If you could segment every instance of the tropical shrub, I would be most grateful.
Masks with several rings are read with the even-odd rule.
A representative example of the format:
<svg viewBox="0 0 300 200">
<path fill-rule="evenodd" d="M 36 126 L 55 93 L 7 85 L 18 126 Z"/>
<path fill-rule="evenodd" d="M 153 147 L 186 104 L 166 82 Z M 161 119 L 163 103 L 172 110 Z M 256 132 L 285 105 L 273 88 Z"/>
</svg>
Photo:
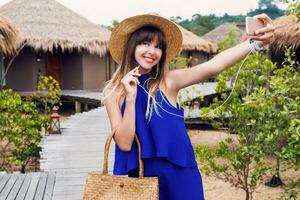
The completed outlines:
<svg viewBox="0 0 300 200">
<path fill-rule="evenodd" d="M 42 137 L 40 133 L 42 125 L 44 122 L 44 118 L 40 116 L 39 112 L 34 102 L 27 100 L 22 100 L 20 96 L 11 90 L 1 90 L 0 94 L 0 153 L 1 157 L 0 170 L 10 171 L 16 167 L 19 167 L 19 170 L 24 173 L 28 164 L 31 160 L 39 157 L 40 148 L 38 145 Z"/>
</svg>

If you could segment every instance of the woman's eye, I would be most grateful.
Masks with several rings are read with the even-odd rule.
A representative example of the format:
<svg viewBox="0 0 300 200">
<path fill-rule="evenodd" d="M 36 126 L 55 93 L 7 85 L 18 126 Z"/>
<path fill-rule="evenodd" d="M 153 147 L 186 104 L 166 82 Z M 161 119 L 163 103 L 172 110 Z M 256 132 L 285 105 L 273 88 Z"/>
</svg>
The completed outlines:
<svg viewBox="0 0 300 200">
<path fill-rule="evenodd" d="M 145 41 L 141 44 L 148 45 L 149 45 L 151 44 L 147 41 Z"/>
<path fill-rule="evenodd" d="M 159 45 L 158 45 L 154 48 L 161 49 L 163 48 Z"/>
</svg>

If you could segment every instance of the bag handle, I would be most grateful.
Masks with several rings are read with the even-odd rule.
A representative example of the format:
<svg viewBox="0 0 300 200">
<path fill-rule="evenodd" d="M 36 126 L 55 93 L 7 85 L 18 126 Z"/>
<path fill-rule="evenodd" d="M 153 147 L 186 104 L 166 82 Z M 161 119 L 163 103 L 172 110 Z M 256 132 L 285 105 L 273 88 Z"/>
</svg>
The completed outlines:
<svg viewBox="0 0 300 200">
<path fill-rule="evenodd" d="M 116 130 L 117 129 L 113 130 L 106 140 L 105 144 L 104 155 L 103 171 L 103 175 L 107 175 L 108 173 L 108 156 L 111 142 L 114 135 L 116 131 Z M 144 177 L 144 167 L 143 162 L 141 158 L 141 145 L 138 138 L 136 134 L 135 135 L 135 139 L 137 143 L 138 148 L 138 152 L 139 168 L 139 177 Z"/>
</svg>

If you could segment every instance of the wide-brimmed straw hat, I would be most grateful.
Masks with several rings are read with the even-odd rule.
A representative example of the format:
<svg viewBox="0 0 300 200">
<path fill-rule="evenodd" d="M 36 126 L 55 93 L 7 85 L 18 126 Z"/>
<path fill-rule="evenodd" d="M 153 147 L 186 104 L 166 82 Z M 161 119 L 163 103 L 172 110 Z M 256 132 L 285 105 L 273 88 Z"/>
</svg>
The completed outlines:
<svg viewBox="0 0 300 200">
<path fill-rule="evenodd" d="M 156 14 L 145 14 L 143 15 L 139 15 L 127 18 L 118 24 L 113 30 L 108 44 L 111 55 L 115 61 L 119 64 L 121 64 L 123 57 L 124 50 L 128 40 L 131 34 L 138 29 L 145 26 L 152 26 L 160 29 L 163 33 L 165 37 L 166 43 L 166 63 L 169 63 L 172 58 L 176 56 L 176 55 L 180 50 L 182 43 L 182 34 L 180 30 L 175 23 L 171 21 Z"/>
</svg>

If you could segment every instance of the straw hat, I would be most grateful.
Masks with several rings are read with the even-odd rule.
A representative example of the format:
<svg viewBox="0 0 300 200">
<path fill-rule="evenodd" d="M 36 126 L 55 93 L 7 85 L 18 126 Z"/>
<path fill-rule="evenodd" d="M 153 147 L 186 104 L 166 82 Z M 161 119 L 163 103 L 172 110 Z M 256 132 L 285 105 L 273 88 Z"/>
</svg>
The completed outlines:
<svg viewBox="0 0 300 200">
<path fill-rule="evenodd" d="M 131 33 L 144 26 L 153 26 L 159 28 L 164 34 L 166 41 L 166 63 L 169 63 L 172 58 L 178 53 L 181 47 L 182 43 L 182 34 L 180 30 L 177 25 L 169 20 L 159 16 L 156 14 L 145 14 L 143 15 L 139 15 L 128 18 L 119 23 L 113 30 L 111 34 L 110 40 L 108 45 L 111 55 L 115 61 L 119 64 L 121 64 L 125 47 Z"/>
</svg>

